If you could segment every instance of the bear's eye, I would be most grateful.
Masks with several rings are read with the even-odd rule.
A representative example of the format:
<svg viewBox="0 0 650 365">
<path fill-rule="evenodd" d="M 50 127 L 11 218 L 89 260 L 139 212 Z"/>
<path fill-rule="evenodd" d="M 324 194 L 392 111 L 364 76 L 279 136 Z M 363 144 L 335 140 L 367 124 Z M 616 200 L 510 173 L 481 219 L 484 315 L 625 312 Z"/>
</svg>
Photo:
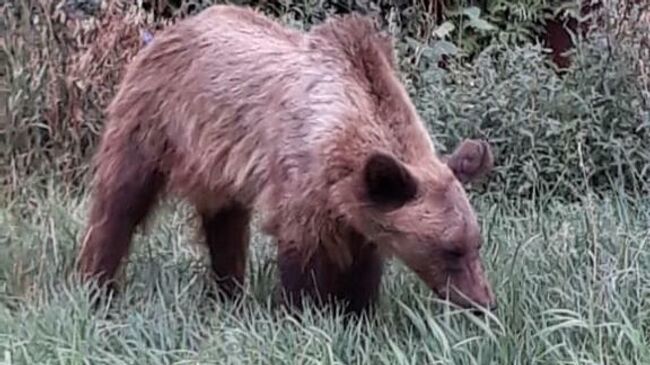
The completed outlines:
<svg viewBox="0 0 650 365">
<path fill-rule="evenodd" d="M 456 249 L 445 250 L 445 256 L 447 256 L 447 259 L 452 260 L 454 261 L 459 260 L 464 256 L 464 252 L 462 250 Z"/>
<path fill-rule="evenodd" d="M 455 250 L 450 250 L 445 253 L 446 258 L 445 261 L 446 271 L 450 274 L 456 274 L 462 272 L 462 260 L 463 252 Z"/>
</svg>

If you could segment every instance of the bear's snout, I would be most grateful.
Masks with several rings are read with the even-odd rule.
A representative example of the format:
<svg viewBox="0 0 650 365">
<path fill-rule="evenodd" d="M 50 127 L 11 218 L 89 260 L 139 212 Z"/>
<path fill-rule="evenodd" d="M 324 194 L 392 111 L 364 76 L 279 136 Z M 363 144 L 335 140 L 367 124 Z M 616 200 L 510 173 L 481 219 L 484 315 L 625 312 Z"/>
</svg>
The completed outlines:
<svg viewBox="0 0 650 365">
<path fill-rule="evenodd" d="M 485 274 L 482 263 L 479 258 L 475 258 L 463 265 L 463 269 L 448 276 L 448 282 L 441 288 L 434 289 L 438 296 L 442 298 L 447 298 L 453 303 L 464 308 L 475 308 L 478 306 L 490 311 L 496 310 L 497 306 L 496 299 L 490 284 Z"/>
</svg>

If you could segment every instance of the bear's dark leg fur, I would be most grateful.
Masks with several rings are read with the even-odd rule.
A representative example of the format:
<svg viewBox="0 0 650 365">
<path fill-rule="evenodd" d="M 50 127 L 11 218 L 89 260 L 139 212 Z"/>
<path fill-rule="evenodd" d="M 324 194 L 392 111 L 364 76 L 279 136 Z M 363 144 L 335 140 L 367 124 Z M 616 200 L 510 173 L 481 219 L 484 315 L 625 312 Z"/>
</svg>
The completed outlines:
<svg viewBox="0 0 650 365">
<path fill-rule="evenodd" d="M 206 244 L 209 250 L 212 269 L 222 294 L 229 298 L 233 298 L 239 294 L 244 283 L 246 267 L 247 253 L 250 235 L 250 210 L 241 205 L 235 204 L 222 209 L 214 214 L 202 214 L 202 225 L 205 235 Z"/>
<path fill-rule="evenodd" d="M 304 259 L 302 253 L 299 249 L 295 249 L 278 252 L 278 266 L 282 287 L 281 291 L 288 306 L 302 311 L 303 298 L 309 298 L 317 305 L 322 305 L 330 302 L 335 291 L 334 283 L 337 272 L 334 265 L 326 259 L 325 253 L 321 249 L 311 257 L 307 263 L 304 263 Z M 282 246 L 281 242 L 278 246 Z"/>
<path fill-rule="evenodd" d="M 356 250 L 354 257 L 354 261 L 351 267 L 344 271 L 339 278 L 340 284 L 338 298 L 347 302 L 347 308 L 350 312 L 359 314 L 366 311 L 370 310 L 378 299 L 381 280 L 383 272 L 383 259 L 374 243 L 367 242 Z"/>
<path fill-rule="evenodd" d="M 351 245 L 353 261 L 350 266 L 342 270 L 330 260 L 322 248 L 317 251 L 303 268 L 303 262 L 300 256 L 294 251 L 279 252 L 278 263 L 284 294 L 289 305 L 294 308 L 301 309 L 301 301 L 304 296 L 309 296 L 317 305 L 334 304 L 333 300 L 344 306 L 346 312 L 358 314 L 371 310 L 378 297 L 383 269 L 383 259 L 374 244 L 366 241 L 358 241 Z"/>
<path fill-rule="evenodd" d="M 121 148 L 115 148 L 116 143 L 112 146 L 103 145 L 97 169 L 89 216 L 88 228 L 79 258 L 80 270 L 83 277 L 96 279 L 100 287 L 106 286 L 110 290 L 114 289 L 113 279 L 122 259 L 127 255 L 134 230 L 144 219 L 151 209 L 164 183 L 164 179 L 151 164 L 148 164 L 143 154 L 134 143 Z"/>
</svg>

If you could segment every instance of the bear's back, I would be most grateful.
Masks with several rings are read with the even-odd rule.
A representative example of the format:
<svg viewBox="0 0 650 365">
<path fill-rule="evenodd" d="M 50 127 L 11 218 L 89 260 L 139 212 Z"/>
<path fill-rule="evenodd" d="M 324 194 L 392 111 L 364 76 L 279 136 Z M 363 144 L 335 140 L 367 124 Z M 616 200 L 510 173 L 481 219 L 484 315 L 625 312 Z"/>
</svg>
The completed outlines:
<svg viewBox="0 0 650 365">
<path fill-rule="evenodd" d="M 405 157 L 427 155 L 430 145 L 406 93 L 393 74 L 392 52 L 387 44 L 380 40 L 365 20 L 354 18 L 327 22 L 308 34 L 291 29 L 250 10 L 233 6 L 216 5 L 157 34 L 152 42 L 137 55 L 129 66 L 119 91 L 109 109 L 109 129 L 118 129 L 120 133 L 144 134 L 133 139 L 144 141 L 151 156 L 160 156 L 162 148 L 171 151 L 167 164 L 172 185 L 197 195 L 197 199 L 209 200 L 206 192 L 227 190 L 227 194 L 249 202 L 268 185 L 272 166 L 278 173 L 279 182 L 294 191 L 300 180 L 336 180 L 344 177 L 338 171 L 353 171 L 369 149 L 386 149 Z"/>
<path fill-rule="evenodd" d="M 108 111 L 117 114 L 115 119 L 132 119 L 121 118 L 121 114 L 136 113 L 146 115 L 153 112 L 137 110 L 138 105 L 144 106 L 143 100 L 154 97 L 165 102 L 153 101 L 148 104 L 156 105 L 159 111 L 165 110 L 167 116 L 173 115 L 167 107 L 171 104 L 187 109 L 187 103 L 205 96 L 230 96 L 239 100 L 264 87 L 261 83 L 268 82 L 268 76 L 276 74 L 298 60 L 298 55 L 303 34 L 283 26 L 249 9 L 226 5 L 215 5 L 192 17 L 187 18 L 155 35 L 154 40 L 137 54 L 128 66 L 119 91 Z M 214 99 L 211 104 L 219 104 Z"/>
</svg>

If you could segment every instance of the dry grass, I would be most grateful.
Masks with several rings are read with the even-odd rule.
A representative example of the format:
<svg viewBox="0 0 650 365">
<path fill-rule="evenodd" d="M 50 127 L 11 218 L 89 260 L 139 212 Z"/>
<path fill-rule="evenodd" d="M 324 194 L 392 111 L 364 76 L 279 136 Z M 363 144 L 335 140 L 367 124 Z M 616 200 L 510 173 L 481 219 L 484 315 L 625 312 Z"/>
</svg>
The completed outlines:
<svg viewBox="0 0 650 365">
<path fill-rule="evenodd" d="M 14 3 L 4 4 L 1 10 L 10 32 L 3 33 L 2 56 L 8 60 L 2 70 L 5 74 L 7 99 L 7 123 L 3 123 L 1 153 L 2 184 L 15 188 L 28 176 L 38 171 L 49 171 L 57 175 L 64 184 L 74 186 L 80 182 L 85 172 L 85 163 L 94 145 L 102 124 L 104 109 L 110 100 L 121 77 L 124 66 L 142 46 L 142 32 L 155 28 L 151 18 L 135 6 L 128 6 L 126 1 L 107 1 L 96 17 L 70 12 L 63 1 L 35 0 L 21 0 Z"/>
</svg>

